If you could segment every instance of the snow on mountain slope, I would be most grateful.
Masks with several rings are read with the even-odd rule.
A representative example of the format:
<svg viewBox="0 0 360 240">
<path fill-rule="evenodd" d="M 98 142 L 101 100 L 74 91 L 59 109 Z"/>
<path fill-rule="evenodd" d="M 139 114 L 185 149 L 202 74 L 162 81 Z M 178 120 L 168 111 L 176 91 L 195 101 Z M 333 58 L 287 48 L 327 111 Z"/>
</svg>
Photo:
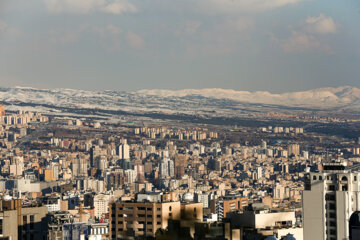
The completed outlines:
<svg viewBox="0 0 360 240">
<path fill-rule="evenodd" d="M 173 90 L 142 90 L 136 92 L 138 93 L 148 95 L 167 97 L 203 96 L 202 97 L 221 99 L 229 99 L 234 101 L 250 103 L 267 104 L 286 106 L 309 107 L 324 108 L 328 108 L 344 106 L 353 102 L 360 100 L 360 89 L 353 87 L 344 86 L 346 87 L 330 88 L 323 88 L 306 91 L 277 94 L 273 94 L 268 92 L 262 91 L 251 92 L 247 91 L 241 91 L 222 89 L 188 89 L 171 91 Z"/>
<path fill-rule="evenodd" d="M 208 114 L 222 116 L 238 116 L 250 111 L 262 112 L 271 111 L 276 111 L 282 108 L 290 109 L 295 107 L 299 110 L 304 109 L 317 109 L 330 111 L 345 110 L 360 112 L 360 89 L 354 87 L 344 86 L 346 87 L 316 89 L 307 91 L 276 94 L 263 91 L 252 92 L 223 89 L 190 89 L 171 91 L 173 90 L 141 90 L 132 92 L 116 91 L 92 91 L 68 89 L 40 89 L 23 87 L 3 88 L 0 87 L 0 101 L 8 105 L 18 106 L 24 103 L 29 104 L 33 107 L 38 106 L 42 109 L 69 108 L 74 109 L 93 109 L 110 110 L 130 112 L 158 112 L 170 114 L 180 113 L 191 114 Z"/>
</svg>

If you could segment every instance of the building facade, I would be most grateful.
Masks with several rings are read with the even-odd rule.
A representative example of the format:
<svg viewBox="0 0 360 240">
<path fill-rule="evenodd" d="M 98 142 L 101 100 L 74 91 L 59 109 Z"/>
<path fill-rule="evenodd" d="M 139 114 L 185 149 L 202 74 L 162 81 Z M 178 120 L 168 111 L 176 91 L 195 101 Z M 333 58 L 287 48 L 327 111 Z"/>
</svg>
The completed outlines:
<svg viewBox="0 0 360 240">
<path fill-rule="evenodd" d="M 360 173 L 351 168 L 347 168 L 345 163 L 333 163 L 329 164 L 323 164 L 323 172 L 316 172 L 306 173 L 305 178 L 305 189 L 303 192 L 303 213 L 304 239 L 333 240 L 339 239 L 343 240 L 348 239 L 360 239 L 360 225 L 359 221 L 360 203 Z"/>
</svg>

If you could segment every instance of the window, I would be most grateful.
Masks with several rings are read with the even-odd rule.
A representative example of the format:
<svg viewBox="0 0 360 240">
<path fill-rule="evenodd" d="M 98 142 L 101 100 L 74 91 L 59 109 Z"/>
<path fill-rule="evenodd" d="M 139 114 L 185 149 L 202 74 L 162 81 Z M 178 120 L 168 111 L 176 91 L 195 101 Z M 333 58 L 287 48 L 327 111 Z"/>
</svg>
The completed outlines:
<svg viewBox="0 0 360 240">
<path fill-rule="evenodd" d="M 357 176 L 354 176 L 354 181 L 357 181 Z"/>
<path fill-rule="evenodd" d="M 319 180 L 322 180 L 322 176 L 319 176 Z"/>
<path fill-rule="evenodd" d="M 157 218 L 160 218 L 161 216 L 162 215 L 157 215 Z"/>
<path fill-rule="evenodd" d="M 27 223 L 27 216 L 25 214 L 23 217 L 23 225 L 26 225 Z"/>
<path fill-rule="evenodd" d="M 316 180 L 317 179 L 315 175 L 313 176 L 313 180 Z"/>
<path fill-rule="evenodd" d="M 172 209 L 171 205 L 170 207 L 169 205 L 169 211 L 173 210 Z"/>
<path fill-rule="evenodd" d="M 335 195 L 331 194 L 326 194 L 325 196 L 325 200 L 327 200 L 334 201 L 335 199 Z"/>
<path fill-rule="evenodd" d="M 157 211 L 161 211 L 161 208 L 157 208 Z"/>
<path fill-rule="evenodd" d="M 332 210 L 336 210 L 336 205 L 334 203 L 330 203 L 329 205 L 329 209 Z"/>
<path fill-rule="evenodd" d="M 33 230 L 34 228 L 34 215 L 30 215 L 30 230 Z"/>
<path fill-rule="evenodd" d="M 0 219 L 0 233 L 2 236 L 3 232 L 3 219 Z"/>
<path fill-rule="evenodd" d="M 347 177 L 345 176 L 344 175 L 341 179 L 341 181 L 347 181 Z"/>
<path fill-rule="evenodd" d="M 172 215 L 172 213 L 169 213 L 169 217 L 173 216 Z"/>
<path fill-rule="evenodd" d="M 157 225 L 161 225 L 161 222 L 157 222 Z"/>
</svg>

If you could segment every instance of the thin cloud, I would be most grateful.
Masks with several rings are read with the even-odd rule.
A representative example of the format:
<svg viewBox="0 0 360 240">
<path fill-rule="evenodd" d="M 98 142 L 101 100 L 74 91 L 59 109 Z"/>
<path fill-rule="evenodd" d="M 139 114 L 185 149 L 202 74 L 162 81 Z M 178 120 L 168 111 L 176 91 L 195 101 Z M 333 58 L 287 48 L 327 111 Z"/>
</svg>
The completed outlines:
<svg viewBox="0 0 360 240">
<path fill-rule="evenodd" d="M 212 13 L 225 13 L 238 12 L 259 11 L 264 11 L 273 9 L 297 3 L 304 0 L 198 0 L 199 6 L 205 11 Z"/>
<path fill-rule="evenodd" d="M 126 36 L 126 39 L 129 45 L 134 48 L 139 49 L 145 48 L 144 47 L 144 42 L 143 38 L 142 38 L 138 35 L 133 32 L 129 31 Z"/>
<path fill-rule="evenodd" d="M 274 36 L 272 36 L 272 39 L 279 43 L 285 52 L 291 53 L 311 51 L 319 51 L 330 54 L 334 54 L 334 52 L 330 45 L 327 43 L 326 34 L 333 34 L 337 32 L 337 25 L 334 20 L 330 17 L 325 16 L 324 14 L 320 14 L 319 16 L 313 17 L 312 16 L 308 17 L 304 20 L 300 21 L 296 26 L 291 27 L 291 33 L 289 37 L 284 39 L 278 39 Z"/>
<path fill-rule="evenodd" d="M 103 7 L 102 11 L 109 13 L 115 14 L 130 13 L 136 13 L 138 10 L 135 5 L 132 4 L 126 1 L 117 1 Z"/>
<path fill-rule="evenodd" d="M 330 17 L 327 17 L 323 14 L 321 14 L 317 17 L 308 17 L 305 21 L 305 29 L 310 32 L 315 33 L 323 34 L 336 33 L 337 29 L 337 25 L 334 20 Z"/>
<path fill-rule="evenodd" d="M 325 43 L 320 41 L 319 39 L 312 35 L 306 33 L 293 31 L 290 37 L 282 42 L 282 46 L 285 52 L 301 52 L 317 50 L 330 54 L 334 54 L 333 50 L 331 48 L 328 44 Z"/>
<path fill-rule="evenodd" d="M 18 37 L 23 35 L 23 33 L 20 29 L 10 26 L 6 23 L 4 21 L 0 20 L 0 34 L 4 36 L 13 37 Z"/>
<path fill-rule="evenodd" d="M 0 33 L 4 31 L 7 27 L 7 24 L 4 22 L 0 20 Z"/>
<path fill-rule="evenodd" d="M 138 10 L 136 6 L 126 0 L 43 0 L 46 6 L 48 11 L 52 13 L 60 13 L 83 14 L 87 14 L 95 12 L 101 12 L 114 14 L 119 15 L 117 14 L 130 13 L 136 13 Z"/>
</svg>

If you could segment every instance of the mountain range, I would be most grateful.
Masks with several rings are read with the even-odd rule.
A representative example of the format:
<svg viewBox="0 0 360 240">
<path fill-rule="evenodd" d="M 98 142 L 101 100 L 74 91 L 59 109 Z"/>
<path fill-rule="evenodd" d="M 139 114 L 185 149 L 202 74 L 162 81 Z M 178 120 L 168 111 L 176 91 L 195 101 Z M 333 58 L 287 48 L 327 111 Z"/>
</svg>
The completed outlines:
<svg viewBox="0 0 360 240">
<path fill-rule="evenodd" d="M 171 114 L 202 114 L 216 116 L 240 116 L 258 112 L 297 111 L 347 112 L 356 113 L 360 113 L 360 89 L 349 86 L 344 86 L 335 88 L 322 88 L 305 91 L 276 94 L 265 91 L 255 91 L 255 92 L 213 88 L 199 89 L 169 90 L 141 90 L 129 92 L 123 91 L 92 91 L 68 89 L 40 89 L 25 87 L 20 87 L 0 88 L 0 102 L 6 105 L 9 110 L 23 108 L 48 113 L 60 113 L 67 109 L 80 109 L 108 111 L 120 111 L 130 113 L 149 113 L 153 112 Z"/>
</svg>

